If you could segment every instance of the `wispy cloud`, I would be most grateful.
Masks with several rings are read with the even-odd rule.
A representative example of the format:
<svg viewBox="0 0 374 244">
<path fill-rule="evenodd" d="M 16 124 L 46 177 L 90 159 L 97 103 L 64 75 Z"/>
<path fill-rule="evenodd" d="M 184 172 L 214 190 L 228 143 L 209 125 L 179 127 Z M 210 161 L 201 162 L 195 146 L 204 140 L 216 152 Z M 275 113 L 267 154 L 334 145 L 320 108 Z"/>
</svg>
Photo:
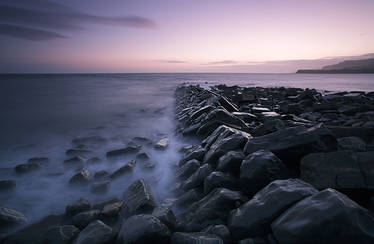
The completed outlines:
<svg viewBox="0 0 374 244">
<path fill-rule="evenodd" d="M 58 3 L 46 0 L 20 1 L 5 1 L 0 4 L 0 24 L 4 25 L 0 31 L 0 35 L 10 36 L 29 40 L 44 40 L 63 37 L 64 35 L 59 32 L 61 32 L 82 29 L 85 24 L 97 24 L 111 26 L 118 26 L 136 28 L 155 28 L 157 25 L 153 20 L 139 16 L 126 16 L 110 17 L 87 14 L 73 9 L 71 7 Z M 33 39 L 29 38 L 31 31 L 33 31 L 35 36 Z M 13 34 L 23 30 L 25 30 L 26 34 Z M 49 36 L 47 39 L 44 37 Z"/>
<path fill-rule="evenodd" d="M 153 61 L 161 63 L 174 64 L 179 64 L 188 63 L 187 61 L 179 60 L 155 60 Z"/>
<path fill-rule="evenodd" d="M 232 64 L 236 64 L 239 62 L 232 60 L 221 60 L 219 61 L 214 61 L 203 64 L 204 65 L 227 65 Z"/>
</svg>

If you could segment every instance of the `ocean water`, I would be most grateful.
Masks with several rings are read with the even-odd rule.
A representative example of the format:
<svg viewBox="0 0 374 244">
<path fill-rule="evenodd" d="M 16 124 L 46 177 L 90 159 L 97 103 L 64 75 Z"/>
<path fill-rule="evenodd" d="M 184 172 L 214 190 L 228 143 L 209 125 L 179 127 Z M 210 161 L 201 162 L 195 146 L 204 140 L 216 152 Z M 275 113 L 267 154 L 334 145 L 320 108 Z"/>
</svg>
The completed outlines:
<svg viewBox="0 0 374 244">
<path fill-rule="evenodd" d="M 173 167 L 181 156 L 178 151 L 180 147 L 189 143 L 174 134 L 175 123 L 174 118 L 174 91 L 177 86 L 183 84 L 198 84 L 205 86 L 220 84 L 248 86 L 279 86 L 309 88 L 333 91 L 374 91 L 374 75 L 304 74 L 178 74 L 60 74 L 0 75 L 0 180 L 13 179 L 17 180 L 17 187 L 15 191 L 0 194 L 0 205 L 20 210 L 27 215 L 31 222 L 53 212 L 62 212 L 67 204 L 83 197 L 98 201 L 113 196 L 120 196 L 135 178 L 145 178 L 152 182 L 152 189 L 159 201 L 172 196 L 170 192 L 173 182 Z M 78 146 L 71 142 L 75 137 L 100 136 L 108 142 L 103 145 L 82 145 L 93 152 L 90 157 L 98 156 L 104 160 L 99 164 L 86 166 L 92 174 L 100 170 L 113 171 L 133 159 L 131 157 L 113 162 L 105 159 L 105 153 L 109 150 L 121 148 L 127 145 L 133 137 L 140 136 L 156 140 L 166 137 L 170 138 L 170 145 L 166 151 L 159 151 L 145 145 L 142 150 L 149 154 L 156 167 L 152 170 L 143 170 L 138 165 L 132 177 L 125 177 L 113 182 L 108 193 L 101 195 L 91 193 L 89 187 L 73 187 L 68 184 L 69 178 L 77 172 L 73 169 L 63 167 L 63 161 L 69 158 L 64 151 Z M 19 175 L 14 172 L 13 167 L 18 164 L 25 163 L 32 157 L 50 157 L 50 164 L 32 173 Z"/>
</svg>

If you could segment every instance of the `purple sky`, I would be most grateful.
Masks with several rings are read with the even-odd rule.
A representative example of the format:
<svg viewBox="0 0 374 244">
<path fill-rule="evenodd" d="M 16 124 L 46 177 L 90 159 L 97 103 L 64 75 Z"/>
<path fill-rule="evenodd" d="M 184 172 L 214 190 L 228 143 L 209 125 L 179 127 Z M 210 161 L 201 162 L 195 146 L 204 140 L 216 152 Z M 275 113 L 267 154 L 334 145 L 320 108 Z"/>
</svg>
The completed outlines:
<svg viewBox="0 0 374 244">
<path fill-rule="evenodd" d="M 317 0 L 313 1 L 293 0 L 229 0 L 151 0 L 78 0 L 53 1 L 49 0 L 0 0 L 0 72 L 294 72 L 300 68 L 317 68 L 347 59 L 374 56 L 374 27 L 374 0 L 369 0 Z"/>
</svg>

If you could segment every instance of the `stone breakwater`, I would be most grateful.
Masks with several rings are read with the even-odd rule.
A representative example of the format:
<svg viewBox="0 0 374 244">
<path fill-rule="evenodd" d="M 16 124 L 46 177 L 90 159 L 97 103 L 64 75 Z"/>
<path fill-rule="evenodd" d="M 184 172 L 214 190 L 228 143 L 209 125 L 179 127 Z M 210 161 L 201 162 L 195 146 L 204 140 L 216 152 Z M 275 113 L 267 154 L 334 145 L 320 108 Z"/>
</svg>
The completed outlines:
<svg viewBox="0 0 374 244">
<path fill-rule="evenodd" d="M 209 90 L 196 86 L 181 86 L 176 91 L 177 134 L 193 138 L 200 143 L 181 148 L 182 159 L 174 166 L 176 183 L 167 189 L 174 197 L 161 201 L 155 197 L 152 187 L 156 183 L 151 179 L 137 179 L 124 191 L 123 198 L 113 198 L 94 203 L 85 198 L 67 205 L 64 213 L 50 215 L 10 235 L 0 236 L 1 243 L 162 243 L 374 243 L 374 193 L 374 93 L 351 92 L 337 93 L 322 93 L 309 89 L 305 90 L 293 88 L 249 88 L 217 86 Z M 137 142 L 123 149 L 108 151 L 105 157 L 114 158 L 130 154 L 137 158 L 114 172 L 97 172 L 97 177 L 106 179 L 92 184 L 91 191 L 104 193 L 114 179 L 132 174 L 138 162 L 147 161 L 148 157 L 137 144 L 150 141 L 145 138 L 137 138 Z M 18 225 L 27 221 L 26 216 L 16 210 L 2 207 L 0 211 L 0 229 L 9 225 Z M 15 170 L 24 173 L 39 169 L 48 158 L 36 158 L 24 165 L 16 166 Z M 90 173 L 83 169 L 69 180 L 71 185 L 90 184 Z M 84 164 L 80 156 L 88 152 L 70 150 L 67 154 L 71 156 L 64 164 Z M 163 138 L 151 146 L 156 150 L 163 150 L 168 147 L 169 139 Z M 13 181 L 3 181 L 0 187 L 10 190 L 17 186 Z"/>
</svg>

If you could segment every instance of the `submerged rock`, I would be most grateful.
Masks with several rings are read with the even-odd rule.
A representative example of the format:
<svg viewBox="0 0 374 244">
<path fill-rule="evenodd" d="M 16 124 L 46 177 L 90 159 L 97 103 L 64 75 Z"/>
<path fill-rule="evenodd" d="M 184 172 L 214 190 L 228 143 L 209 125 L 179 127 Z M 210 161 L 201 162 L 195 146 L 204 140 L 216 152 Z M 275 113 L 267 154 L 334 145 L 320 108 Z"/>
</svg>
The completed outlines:
<svg viewBox="0 0 374 244">
<path fill-rule="evenodd" d="M 109 189 L 111 185 L 111 182 L 109 181 L 103 181 L 101 182 L 97 182 L 93 184 L 92 185 L 90 189 L 91 192 L 96 194 L 100 194 L 108 192 Z"/>
<path fill-rule="evenodd" d="M 3 192 L 13 190 L 16 188 L 16 181 L 14 180 L 0 180 L 0 192 Z"/>
<path fill-rule="evenodd" d="M 4 207 L 0 207 L 0 228 L 9 227 L 15 225 L 20 225 L 28 221 L 25 215 L 20 212 L 13 209 L 8 208 Z"/>
<path fill-rule="evenodd" d="M 69 181 L 70 184 L 78 185 L 78 184 L 82 185 L 83 184 L 88 184 L 91 179 L 91 175 L 89 171 L 87 170 L 83 170 L 73 176 Z"/>
<path fill-rule="evenodd" d="M 136 164 L 136 162 L 137 161 L 133 160 L 132 161 L 118 169 L 113 172 L 110 176 L 110 178 L 115 179 L 123 176 L 127 174 L 132 173 Z"/>
<path fill-rule="evenodd" d="M 138 243 L 169 243 L 171 234 L 168 228 L 157 218 L 151 215 L 141 214 L 143 215 L 135 215 L 131 217 L 124 221 L 121 228 L 116 241 L 117 244 Z"/>
<path fill-rule="evenodd" d="M 128 146 L 128 147 L 121 149 L 120 149 L 109 151 L 106 153 L 106 157 L 109 158 L 123 157 L 126 156 L 136 154 L 139 152 L 141 147 L 135 146 Z"/>
<path fill-rule="evenodd" d="M 171 244 L 200 244 L 204 243 L 209 244 L 224 244 L 223 240 L 221 238 L 216 235 L 204 232 L 197 232 L 187 233 L 179 232 L 175 232 L 171 237 Z"/>
<path fill-rule="evenodd" d="M 40 169 L 40 165 L 37 163 L 28 163 L 24 164 L 20 164 L 18 165 L 14 168 L 15 172 L 20 174 L 27 173 Z"/>
<path fill-rule="evenodd" d="M 73 243 L 78 244 L 105 244 L 112 243 L 115 239 L 115 237 L 116 233 L 108 226 L 99 220 L 90 223 L 90 224 L 80 232 L 75 242 Z"/>
<path fill-rule="evenodd" d="M 83 212 L 88 210 L 91 208 L 91 204 L 90 204 L 89 200 L 82 198 L 75 202 L 70 204 L 66 206 L 65 212 L 67 216 L 73 216 L 81 212 Z"/>
<path fill-rule="evenodd" d="M 85 228 L 89 223 L 99 218 L 100 214 L 100 211 L 98 210 L 88 210 L 90 211 L 81 212 L 77 214 L 73 217 L 72 221 L 74 225 L 81 229 Z"/>
<path fill-rule="evenodd" d="M 272 231 L 276 239 L 281 243 L 301 243 L 307 240 L 312 243 L 373 243 L 374 239 L 374 218 L 367 210 L 361 207 L 344 195 L 332 189 L 326 189 L 307 198 L 295 204 L 275 220 L 271 225 Z"/>
<path fill-rule="evenodd" d="M 274 219 L 276 218 L 284 211 L 294 203 L 314 194 L 318 192 L 317 190 L 310 185 L 298 179 L 291 179 L 287 180 L 278 180 L 274 181 L 260 191 L 250 200 L 238 208 L 232 211 L 228 219 L 228 226 L 236 240 L 238 240 L 250 237 L 263 236 L 271 232 L 270 226 Z"/>
<path fill-rule="evenodd" d="M 92 151 L 84 149 L 69 149 L 65 152 L 66 154 L 66 155 L 70 157 L 81 156 L 87 156 L 93 153 Z"/>
<path fill-rule="evenodd" d="M 154 146 L 154 148 L 160 150 L 164 150 L 169 146 L 170 142 L 171 141 L 167 138 L 163 138 L 159 140 Z"/>
<path fill-rule="evenodd" d="M 35 163 L 41 165 L 46 165 L 50 162 L 49 158 L 43 157 L 32 157 L 34 158 L 30 158 L 28 161 L 28 163 Z"/>
</svg>

